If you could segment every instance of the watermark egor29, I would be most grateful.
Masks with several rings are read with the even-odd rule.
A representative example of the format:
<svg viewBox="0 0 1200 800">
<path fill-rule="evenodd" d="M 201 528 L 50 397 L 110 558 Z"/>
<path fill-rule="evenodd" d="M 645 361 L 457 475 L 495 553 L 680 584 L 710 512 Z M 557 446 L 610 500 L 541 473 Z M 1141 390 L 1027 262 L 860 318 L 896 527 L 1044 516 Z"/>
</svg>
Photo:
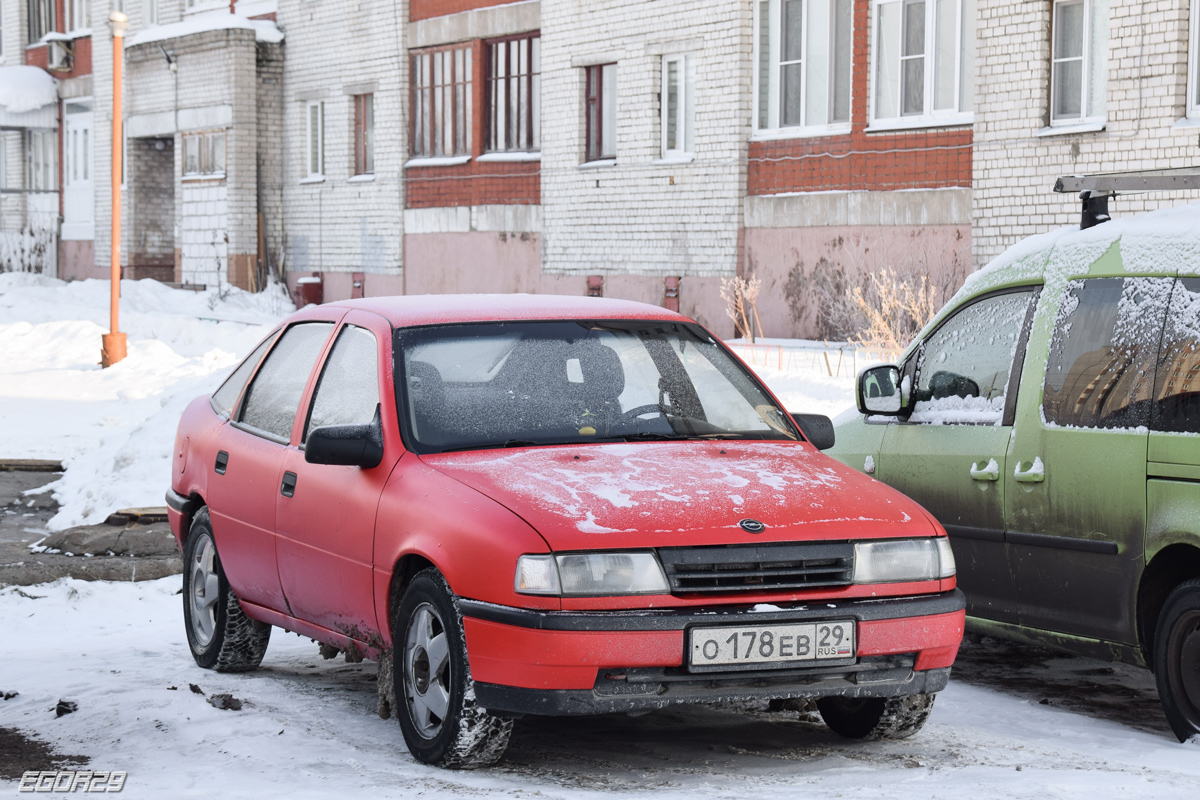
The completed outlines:
<svg viewBox="0 0 1200 800">
<path fill-rule="evenodd" d="M 107 792 L 113 793 L 122 791 L 127 775 L 125 771 L 61 770 L 57 771 L 24 771 L 17 791 L 24 793 L 78 792 L 97 793 Z"/>
</svg>

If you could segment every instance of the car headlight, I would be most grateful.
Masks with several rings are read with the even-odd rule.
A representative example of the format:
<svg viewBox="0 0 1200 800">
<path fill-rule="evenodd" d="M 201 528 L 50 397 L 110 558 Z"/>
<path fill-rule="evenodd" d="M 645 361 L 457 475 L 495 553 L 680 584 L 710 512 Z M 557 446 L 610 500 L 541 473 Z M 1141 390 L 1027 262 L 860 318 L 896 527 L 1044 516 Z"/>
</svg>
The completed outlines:
<svg viewBox="0 0 1200 800">
<path fill-rule="evenodd" d="M 570 596 L 601 596 L 668 593 L 669 588 L 660 564 L 652 552 L 625 552 L 551 555 L 523 555 L 518 559 L 514 583 L 515 592 L 526 594 Z"/>
<path fill-rule="evenodd" d="M 858 584 L 871 583 L 908 582 L 934 580 L 953 576 L 956 570 L 954 558 L 948 539 L 943 537 L 931 538 L 862 542 L 855 544 L 853 582 Z"/>
</svg>

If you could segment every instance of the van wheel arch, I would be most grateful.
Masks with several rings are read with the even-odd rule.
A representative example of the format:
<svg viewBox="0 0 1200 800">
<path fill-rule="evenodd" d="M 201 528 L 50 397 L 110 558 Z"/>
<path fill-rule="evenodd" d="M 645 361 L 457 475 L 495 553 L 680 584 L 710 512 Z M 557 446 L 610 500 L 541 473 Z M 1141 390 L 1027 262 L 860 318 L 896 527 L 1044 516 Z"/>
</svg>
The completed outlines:
<svg viewBox="0 0 1200 800">
<path fill-rule="evenodd" d="M 1147 667 L 1154 671 L 1155 634 L 1159 617 L 1168 597 L 1178 586 L 1187 581 L 1200 578 L 1200 549 L 1188 544 L 1178 543 L 1169 546 L 1158 552 L 1143 571 L 1139 584 L 1137 599 L 1137 623 L 1139 644 Z"/>
</svg>

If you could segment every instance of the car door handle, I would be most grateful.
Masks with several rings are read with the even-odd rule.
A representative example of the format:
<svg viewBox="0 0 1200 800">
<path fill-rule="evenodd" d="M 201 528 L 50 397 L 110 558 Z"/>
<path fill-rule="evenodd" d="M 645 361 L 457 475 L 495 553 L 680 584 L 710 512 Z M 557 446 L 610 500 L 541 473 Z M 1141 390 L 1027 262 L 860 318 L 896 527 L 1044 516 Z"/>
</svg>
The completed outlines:
<svg viewBox="0 0 1200 800">
<path fill-rule="evenodd" d="M 1014 470 L 1014 479 L 1020 483 L 1039 483 L 1045 481 L 1045 467 L 1039 456 L 1035 457 L 1034 461 L 1029 465 L 1027 469 L 1021 469 L 1026 462 L 1018 462 Z"/>
<path fill-rule="evenodd" d="M 994 458 L 987 460 L 986 466 L 980 466 L 981 462 L 971 464 L 969 472 L 971 478 L 976 481 L 985 482 L 993 482 L 998 480 L 1000 473 L 1000 469 L 998 464 Z"/>
<path fill-rule="evenodd" d="M 220 475 L 226 474 L 229 457 L 228 453 L 225 451 L 219 451 L 215 460 L 215 472 Z"/>
<path fill-rule="evenodd" d="M 294 494 L 297 480 L 297 475 L 290 471 L 284 473 L 282 480 L 280 491 L 283 496 L 291 498 Z"/>
</svg>

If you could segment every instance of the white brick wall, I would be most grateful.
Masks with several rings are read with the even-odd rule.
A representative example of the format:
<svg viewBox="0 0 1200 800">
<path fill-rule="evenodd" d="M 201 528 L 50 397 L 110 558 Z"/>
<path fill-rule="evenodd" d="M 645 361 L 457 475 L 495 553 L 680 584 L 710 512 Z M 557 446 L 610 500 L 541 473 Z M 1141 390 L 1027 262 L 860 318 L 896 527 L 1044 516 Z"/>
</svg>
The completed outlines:
<svg viewBox="0 0 1200 800">
<path fill-rule="evenodd" d="M 1050 3 L 1015 0 L 979 0 L 974 162 L 973 247 L 976 265 L 984 264 L 1023 237 L 1080 221 L 1077 197 L 1052 193 L 1056 176 L 1191 166 L 1200 158 L 1199 129 L 1175 126 L 1185 114 L 1189 0 L 1110 0 L 1110 13 L 1106 108 L 1107 125 L 1103 131 L 1070 135 L 1037 136 L 1049 121 Z M 1200 194 L 1150 193 L 1116 198 L 1109 203 L 1115 217 L 1200 199 Z"/>
<path fill-rule="evenodd" d="M 543 268 L 550 273 L 701 275 L 731 274 L 736 266 L 750 116 L 751 3 L 708 0 L 679 3 L 632 0 L 542 0 L 542 136 Z M 656 164 L 660 157 L 661 52 L 680 48 L 695 57 L 695 160 L 689 164 Z M 584 168 L 584 63 L 599 63 L 613 58 L 618 62 L 617 157 L 614 167 Z M 631 198 L 636 198 L 636 213 L 631 212 Z"/>
<path fill-rule="evenodd" d="M 398 272 L 402 262 L 403 206 L 402 167 L 407 153 L 407 60 L 403 47 L 408 8 L 407 0 L 362 0 L 358 3 L 279 0 L 278 23 L 286 32 L 287 57 L 281 94 L 282 154 L 281 170 L 283 226 L 288 269 L 299 272 L 324 271 Z M 353 135 L 354 113 L 353 93 L 374 92 L 374 182 L 349 181 L 354 171 Z M 309 99 L 325 102 L 324 182 L 300 183 L 305 176 L 305 104 Z"/>
</svg>

